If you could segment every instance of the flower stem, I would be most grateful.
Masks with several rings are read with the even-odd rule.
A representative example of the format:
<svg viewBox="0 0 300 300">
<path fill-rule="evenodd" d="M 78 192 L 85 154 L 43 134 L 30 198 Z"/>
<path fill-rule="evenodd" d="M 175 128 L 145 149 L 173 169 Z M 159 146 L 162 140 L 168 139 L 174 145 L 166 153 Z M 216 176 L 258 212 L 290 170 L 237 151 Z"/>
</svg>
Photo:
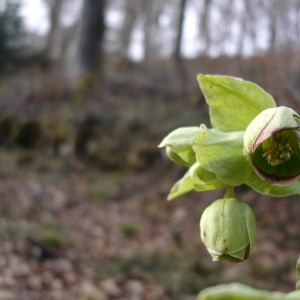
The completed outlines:
<svg viewBox="0 0 300 300">
<path fill-rule="evenodd" d="M 300 290 L 300 255 L 299 258 L 298 258 L 296 266 L 297 274 L 296 290 Z"/>
<path fill-rule="evenodd" d="M 234 193 L 234 186 L 227 186 L 227 187 L 224 198 L 235 198 Z"/>
</svg>

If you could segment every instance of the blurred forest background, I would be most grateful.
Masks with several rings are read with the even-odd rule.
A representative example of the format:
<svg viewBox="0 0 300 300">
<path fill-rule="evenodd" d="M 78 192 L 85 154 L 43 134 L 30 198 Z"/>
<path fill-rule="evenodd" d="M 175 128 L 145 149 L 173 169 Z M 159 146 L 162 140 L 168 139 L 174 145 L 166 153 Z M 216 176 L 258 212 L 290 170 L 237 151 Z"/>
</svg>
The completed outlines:
<svg viewBox="0 0 300 300">
<path fill-rule="evenodd" d="M 157 146 L 166 134 L 179 126 L 195 126 L 205 122 L 209 126 L 208 110 L 196 80 L 197 73 L 219 74 L 237 76 L 256 83 L 272 94 L 278 105 L 287 105 L 300 112 L 300 0 L 109 0 L 22 0 L 1 0 L 0 5 L 0 277 L 0 299 L 5 300 L 35 299 L 124 300 L 192 300 L 202 288 L 219 283 L 238 281 L 260 288 L 285 291 L 293 291 L 296 278 L 295 265 L 299 252 L 300 197 L 275 198 L 259 195 L 245 186 L 238 189 L 237 197 L 252 206 L 257 217 L 258 235 L 254 252 L 247 262 L 233 265 L 225 262 L 212 262 L 199 236 L 199 222 L 202 211 L 212 201 L 223 196 L 223 191 L 208 193 L 191 193 L 169 203 L 165 199 L 171 187 L 184 173 L 184 169 L 169 162 Z M 30 2 L 43 9 L 33 9 L 31 15 L 23 13 Z M 40 20 L 36 27 L 31 25 L 34 19 Z"/>
</svg>

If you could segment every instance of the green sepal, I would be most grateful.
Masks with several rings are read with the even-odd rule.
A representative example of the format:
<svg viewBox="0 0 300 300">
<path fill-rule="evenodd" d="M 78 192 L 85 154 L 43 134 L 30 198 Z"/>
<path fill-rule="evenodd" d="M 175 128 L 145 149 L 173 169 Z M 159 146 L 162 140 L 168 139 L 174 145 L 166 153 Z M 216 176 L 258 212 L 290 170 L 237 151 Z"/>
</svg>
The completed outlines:
<svg viewBox="0 0 300 300">
<path fill-rule="evenodd" d="M 213 128 L 226 132 L 237 131 L 244 131 L 252 120 L 262 111 L 268 108 L 277 107 L 271 95 L 267 93 L 257 85 L 253 83 L 235 77 L 198 74 L 197 79 L 201 89 L 209 106 L 210 117 Z"/>
<path fill-rule="evenodd" d="M 296 194 L 300 194 L 300 182 L 299 180 L 289 185 L 285 186 L 280 186 L 272 185 L 262 179 L 253 171 L 252 171 L 250 175 L 247 178 L 244 183 L 249 186 L 256 191 L 262 194 L 273 195 L 271 196 L 279 197 L 288 196 Z"/>
<path fill-rule="evenodd" d="M 190 167 L 183 177 L 174 184 L 167 198 L 168 200 L 172 200 L 182 195 L 195 190 L 199 192 L 203 191 L 207 191 L 214 190 L 222 188 L 226 186 L 226 184 L 217 179 L 215 175 L 202 167 L 199 163 L 195 163 L 192 167 Z"/>
<path fill-rule="evenodd" d="M 182 195 L 192 191 L 194 190 L 193 180 L 191 174 L 191 169 L 190 167 L 183 177 L 176 182 L 175 183 L 171 189 L 167 197 L 167 200 L 172 200 Z"/>
<path fill-rule="evenodd" d="M 186 167 L 190 167 L 194 162 L 195 164 L 196 160 L 195 154 L 191 147 L 192 146 L 184 146 L 176 148 L 176 151 L 174 151 L 171 147 L 167 146 L 166 149 L 166 153 L 169 159 L 173 162 L 179 165 L 185 166 Z"/>
<path fill-rule="evenodd" d="M 175 130 L 168 134 L 157 147 L 166 147 L 166 152 L 168 157 L 175 163 L 185 166 L 190 166 L 194 164 L 196 160 L 194 151 L 191 146 L 191 142 L 196 135 L 203 130 L 203 126 L 198 127 L 182 127 Z"/>
<path fill-rule="evenodd" d="M 226 133 L 218 131 L 214 129 L 206 129 L 197 134 L 191 143 L 196 155 L 197 162 L 205 169 L 216 175 L 219 180 L 227 185 L 231 185 L 234 186 L 242 184 L 247 178 L 251 172 L 252 167 L 243 155 L 243 136 L 244 132 L 234 132 Z"/>
<path fill-rule="evenodd" d="M 193 181 L 194 189 L 198 192 L 213 190 L 214 190 L 226 187 L 227 185 L 223 182 L 218 179 L 214 173 L 210 172 L 204 168 L 199 163 L 195 163 L 193 167 L 192 172 L 192 177 Z"/>
<path fill-rule="evenodd" d="M 295 291 L 287 294 L 280 292 L 273 292 L 264 290 L 256 289 L 247 285 L 239 283 L 231 283 L 229 284 L 222 284 L 207 288 L 203 289 L 197 296 L 197 300 L 281 300 L 286 299 L 295 300 L 300 299 L 300 291 Z"/>
</svg>

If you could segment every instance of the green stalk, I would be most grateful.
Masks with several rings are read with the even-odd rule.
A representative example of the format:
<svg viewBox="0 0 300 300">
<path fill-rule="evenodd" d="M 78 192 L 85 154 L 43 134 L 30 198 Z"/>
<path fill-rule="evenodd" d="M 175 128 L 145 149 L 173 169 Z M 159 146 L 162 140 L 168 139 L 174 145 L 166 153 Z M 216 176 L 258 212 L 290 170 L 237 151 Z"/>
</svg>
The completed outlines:
<svg viewBox="0 0 300 300">
<path fill-rule="evenodd" d="M 234 186 L 227 186 L 227 187 L 224 198 L 235 198 L 234 191 Z"/>
<path fill-rule="evenodd" d="M 297 274 L 296 290 L 300 290 L 300 255 L 299 258 L 298 258 L 296 266 Z"/>
</svg>

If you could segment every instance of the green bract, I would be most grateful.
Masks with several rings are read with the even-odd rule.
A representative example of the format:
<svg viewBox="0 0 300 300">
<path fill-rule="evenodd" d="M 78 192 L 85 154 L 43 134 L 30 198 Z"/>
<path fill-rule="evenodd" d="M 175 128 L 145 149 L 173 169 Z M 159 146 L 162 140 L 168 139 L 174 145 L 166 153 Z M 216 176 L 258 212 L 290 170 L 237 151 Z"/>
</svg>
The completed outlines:
<svg viewBox="0 0 300 300">
<path fill-rule="evenodd" d="M 249 175 L 251 171 L 251 168 L 249 164 L 245 159 L 242 152 L 244 131 L 232 132 L 223 132 L 213 129 L 206 129 L 196 135 L 192 142 L 192 147 L 195 152 L 197 162 L 201 164 L 207 170 L 215 174 L 216 177 L 227 185 L 241 185 Z"/>
<path fill-rule="evenodd" d="M 250 124 L 245 131 L 244 140 L 244 154 L 247 160 L 252 164 L 255 171 L 263 180 L 275 185 L 288 185 L 300 178 L 300 150 L 299 146 L 300 132 L 300 118 L 296 112 L 290 108 L 286 107 L 268 108 L 260 113 Z"/>
<path fill-rule="evenodd" d="M 257 85 L 251 82 L 245 81 L 239 78 L 227 76 L 206 75 L 200 74 L 197 77 L 201 89 L 209 106 L 210 117 L 213 128 L 224 132 L 239 131 L 244 131 L 252 120 L 254 118 L 263 110 L 276 106 L 273 98 L 261 88 Z"/>
<path fill-rule="evenodd" d="M 241 202 L 234 198 L 223 198 L 215 201 L 204 210 L 200 222 L 201 238 L 213 260 L 227 260 L 233 262 L 241 262 L 248 258 L 253 248 L 256 234 L 256 223 L 254 214 L 251 208 L 246 204 Z"/>
</svg>

